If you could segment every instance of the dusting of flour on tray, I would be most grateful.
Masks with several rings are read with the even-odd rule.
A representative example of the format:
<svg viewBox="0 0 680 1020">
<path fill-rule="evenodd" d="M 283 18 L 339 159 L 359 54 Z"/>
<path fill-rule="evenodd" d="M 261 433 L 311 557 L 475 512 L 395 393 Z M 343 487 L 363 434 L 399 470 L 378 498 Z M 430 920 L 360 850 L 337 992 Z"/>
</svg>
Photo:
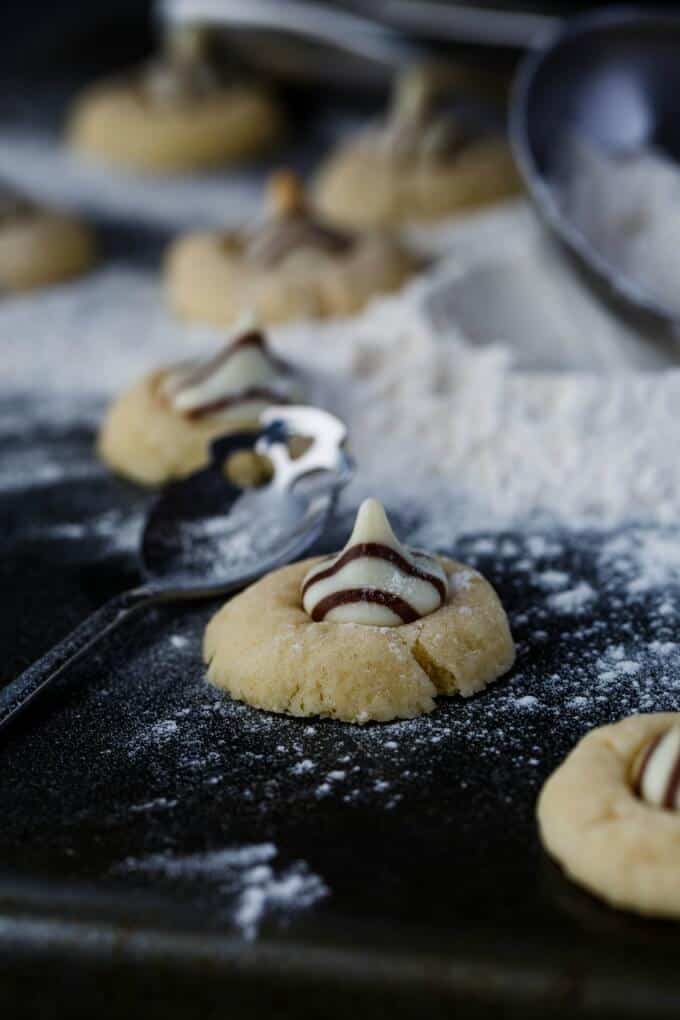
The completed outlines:
<svg viewBox="0 0 680 1020">
<path fill-rule="evenodd" d="M 400 520 L 400 536 L 411 545 L 452 551 L 511 593 L 511 622 L 519 653 L 515 672 L 478 699 L 441 701 L 431 717 L 362 728 L 273 716 L 226 699 L 203 682 L 199 642 L 209 612 L 201 607 L 170 619 L 153 614 L 138 645 L 127 632 L 125 666 L 90 690 L 91 710 L 107 719 L 97 750 L 104 773 L 146 775 L 149 786 L 131 796 L 123 787 L 111 810 L 112 829 L 144 822 L 144 847 L 113 868 L 113 874 L 142 882 L 151 874 L 174 889 L 191 888 L 233 929 L 251 940 L 269 919 L 281 921 L 329 896 L 333 882 L 268 840 L 281 822 L 281 805 L 296 811 L 390 812 L 422 801 L 423 790 L 442 784 L 440 748 L 465 746 L 460 772 L 444 778 L 456 796 L 483 777 L 503 776 L 503 799 L 516 813 L 532 803 L 544 773 L 586 729 L 627 713 L 680 707 L 680 535 L 672 525 L 661 532 L 647 523 L 675 525 L 680 505 L 680 376 L 673 354 L 650 349 L 577 290 L 541 234 L 522 203 L 477 215 L 419 238 L 424 247 L 448 253 L 445 263 L 396 296 L 378 301 L 356 319 L 274 329 L 274 347 L 313 374 L 311 398 L 346 418 L 359 470 L 340 512 L 369 494 L 381 498 Z M 0 302 L 3 398 L 0 427 L 17 445 L 0 469 L 0 490 L 34 486 L 37 499 L 65 480 L 101 486 L 105 476 L 92 451 L 92 436 L 107 400 L 157 365 L 215 348 L 222 334 L 178 324 L 165 309 L 158 274 L 145 264 L 119 260 L 68 286 Z M 137 220 L 140 234 L 235 218 L 259 189 L 240 179 L 234 192 L 215 178 L 189 193 L 179 180 L 160 187 L 103 185 L 101 171 L 76 165 L 40 138 L 7 138 L 0 169 L 38 193 L 80 208 L 80 196 L 102 221 Z M 88 518 L 55 519 L 48 537 L 62 551 L 94 537 L 112 557 L 134 550 L 142 519 L 141 506 L 128 515 L 100 508 Z M 179 811 L 200 812 L 202 800 L 220 795 L 239 806 L 251 827 L 243 844 L 187 853 Z M 40 434 L 58 437 L 75 425 L 83 434 L 75 451 L 73 441 L 39 447 Z M 521 317 L 507 318 L 518 289 L 523 297 Z M 615 529 L 632 520 L 636 525 L 599 538 L 594 529 Z M 442 287 L 454 286 L 454 300 L 441 302 Z M 602 626 L 602 610 L 608 611 L 612 632 Z M 545 746 L 546 723 L 555 739 Z M 533 288 L 545 295 L 534 307 Z"/>
<path fill-rule="evenodd" d="M 290 914 L 308 907 L 329 894 L 328 890 L 320 877 L 311 872 L 305 863 L 298 861 L 284 868 L 277 868 L 274 862 L 278 855 L 277 847 L 271 843 L 262 843 L 182 856 L 168 852 L 150 855 L 143 858 L 127 858 L 113 870 L 114 874 L 151 873 L 168 882 L 193 884 L 200 882 L 208 888 L 224 914 L 244 938 L 251 940 L 256 937 L 263 922 L 269 915 Z"/>
</svg>

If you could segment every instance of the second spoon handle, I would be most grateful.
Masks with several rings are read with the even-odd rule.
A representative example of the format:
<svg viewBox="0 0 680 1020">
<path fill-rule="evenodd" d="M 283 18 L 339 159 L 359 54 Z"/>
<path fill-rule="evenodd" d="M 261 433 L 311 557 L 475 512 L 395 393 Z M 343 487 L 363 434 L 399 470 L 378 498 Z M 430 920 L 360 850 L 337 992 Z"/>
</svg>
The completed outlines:
<svg viewBox="0 0 680 1020">
<path fill-rule="evenodd" d="M 157 601 L 154 596 L 141 589 L 124 593 L 115 597 L 89 616 L 73 631 L 15 679 L 0 690 L 0 731 L 6 726 L 43 691 L 49 686 L 69 667 L 106 635 L 139 610 Z"/>
</svg>

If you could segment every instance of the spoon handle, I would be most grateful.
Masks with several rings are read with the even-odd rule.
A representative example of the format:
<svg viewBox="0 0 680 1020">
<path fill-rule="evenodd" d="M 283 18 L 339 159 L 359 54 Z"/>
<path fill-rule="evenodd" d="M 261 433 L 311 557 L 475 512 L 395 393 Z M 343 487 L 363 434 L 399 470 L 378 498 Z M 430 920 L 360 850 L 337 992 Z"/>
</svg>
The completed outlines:
<svg viewBox="0 0 680 1020">
<path fill-rule="evenodd" d="M 0 690 L 0 731 L 14 720 L 16 716 L 59 678 L 65 669 L 77 661 L 81 656 L 138 610 L 154 601 L 154 597 L 140 589 L 124 593 L 114 598 L 93 613 L 59 643 L 15 679 Z"/>
</svg>

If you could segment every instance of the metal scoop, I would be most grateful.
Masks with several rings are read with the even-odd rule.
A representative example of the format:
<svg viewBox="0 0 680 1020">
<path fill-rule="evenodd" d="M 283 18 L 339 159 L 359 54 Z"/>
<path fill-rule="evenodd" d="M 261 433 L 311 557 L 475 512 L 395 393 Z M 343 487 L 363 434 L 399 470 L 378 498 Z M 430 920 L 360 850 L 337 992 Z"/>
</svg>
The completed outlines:
<svg viewBox="0 0 680 1020">
<path fill-rule="evenodd" d="M 515 89 L 510 122 L 513 145 L 527 187 L 541 215 L 582 264 L 630 307 L 650 314 L 663 324 L 679 324 L 680 312 L 659 297 L 652 281 L 638 279 L 598 240 L 592 228 L 570 215 L 563 171 L 571 154 L 582 152 L 600 153 L 605 159 L 617 160 L 652 149 L 677 162 L 680 158 L 680 122 L 676 114 L 680 82 L 680 17 L 678 13 L 625 8 L 617 10 L 603 10 L 568 21 L 546 38 L 536 39 L 537 51 L 527 56 L 520 70 Z M 580 171 L 582 183 L 588 186 L 588 163 L 583 161 Z M 633 207 L 626 213 L 631 221 L 641 213 Z M 598 218 L 598 209 L 593 206 L 593 220 Z"/>
<path fill-rule="evenodd" d="M 351 479 L 353 464 L 344 449 L 346 427 L 329 413 L 310 407 L 271 407 L 260 416 L 261 431 L 235 434 L 216 440 L 211 446 L 209 466 L 184 480 L 169 485 L 151 509 L 142 535 L 141 566 L 145 580 L 139 587 L 115 597 L 89 617 L 63 641 L 0 691 L 0 729 L 6 726 L 95 644 L 134 614 L 155 605 L 225 595 L 237 591 L 269 571 L 297 558 L 323 534 L 341 488 Z M 274 468 L 271 480 L 259 488 L 243 489 L 229 479 L 224 467 L 233 453 L 247 449 L 268 458 Z M 297 459 L 291 456 L 287 442 L 291 436 L 306 436 L 312 443 Z"/>
</svg>

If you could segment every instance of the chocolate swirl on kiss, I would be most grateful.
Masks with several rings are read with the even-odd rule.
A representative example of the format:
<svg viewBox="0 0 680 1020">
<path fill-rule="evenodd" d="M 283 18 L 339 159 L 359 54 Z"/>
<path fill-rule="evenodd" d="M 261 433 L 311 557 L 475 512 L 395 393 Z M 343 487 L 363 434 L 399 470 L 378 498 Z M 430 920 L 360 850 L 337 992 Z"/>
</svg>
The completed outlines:
<svg viewBox="0 0 680 1020">
<path fill-rule="evenodd" d="M 335 575 L 348 563 L 358 558 L 365 557 L 372 557 L 382 559 L 392 563 L 403 573 L 410 576 L 419 578 L 433 584 L 439 592 L 442 602 L 445 598 L 447 590 L 446 582 L 439 577 L 420 569 L 408 560 L 392 547 L 376 542 L 363 542 L 349 548 L 336 559 L 331 566 L 314 574 L 305 581 L 302 591 L 303 597 L 312 583 L 317 583 L 321 580 Z M 411 552 L 412 556 L 423 556 L 423 553 Z"/>
<path fill-rule="evenodd" d="M 343 590 L 325 597 L 313 609 L 311 617 L 314 622 L 322 622 L 329 612 L 339 606 L 360 602 L 369 603 L 385 607 L 400 618 L 402 623 L 410 623 L 420 618 L 419 614 L 407 601 L 396 595 L 377 589 L 361 588 Z"/>
<path fill-rule="evenodd" d="M 172 106 L 209 97 L 218 90 L 234 83 L 236 79 L 218 51 L 214 34 L 195 26 L 184 26 L 169 33 L 160 55 L 152 59 L 137 72 L 134 80 L 140 99 L 153 105 L 162 106 Z"/>
<path fill-rule="evenodd" d="M 245 242 L 245 254 L 248 259 L 266 268 L 274 267 L 289 255 L 299 250 L 310 249 L 333 255 L 343 255 L 354 247 L 354 237 L 319 221 L 308 206 L 301 185 L 293 173 L 281 172 L 273 176 L 269 184 L 269 195 L 270 213 L 262 224 L 250 233 Z"/>
<path fill-rule="evenodd" d="M 164 404 L 190 421 L 198 421 L 204 418 L 218 416 L 257 420 L 260 411 L 271 404 L 290 402 L 301 398 L 301 385 L 288 365 L 270 352 L 263 334 L 259 330 L 251 329 L 237 336 L 212 358 L 204 362 L 180 365 L 168 371 L 159 386 L 159 396 Z"/>
<path fill-rule="evenodd" d="M 443 88 L 436 75 L 426 68 L 413 68 L 408 70 L 397 79 L 392 108 L 385 124 L 378 136 L 382 146 L 393 158 L 407 160 L 422 159 L 434 161 L 446 161 L 455 159 L 479 135 L 462 122 L 458 110 L 459 104 L 449 88 Z"/>
<path fill-rule="evenodd" d="M 633 779 L 633 790 L 639 798 L 652 806 L 675 811 L 680 810 L 680 726 L 675 726 L 651 740 L 639 758 Z"/>
<path fill-rule="evenodd" d="M 374 500 L 367 500 L 360 508 L 352 535 L 346 547 L 338 554 L 315 565 L 307 574 L 302 584 L 301 595 L 303 606 L 313 621 L 353 622 L 379 626 L 393 626 L 412 622 L 436 610 L 445 602 L 448 591 L 447 576 L 437 560 L 425 554 L 408 549 L 399 543 L 391 528 L 381 505 Z"/>
</svg>

